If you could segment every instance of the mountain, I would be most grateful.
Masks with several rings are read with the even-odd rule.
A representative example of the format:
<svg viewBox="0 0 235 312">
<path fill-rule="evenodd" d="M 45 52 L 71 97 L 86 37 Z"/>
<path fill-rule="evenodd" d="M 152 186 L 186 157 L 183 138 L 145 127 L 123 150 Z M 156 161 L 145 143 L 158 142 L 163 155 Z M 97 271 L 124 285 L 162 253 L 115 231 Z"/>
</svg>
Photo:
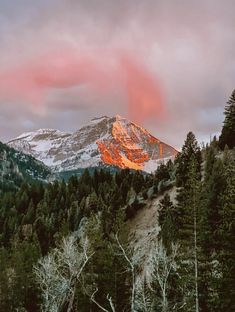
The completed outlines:
<svg viewBox="0 0 235 312">
<path fill-rule="evenodd" d="M 0 142 L 0 190 L 9 190 L 14 189 L 18 186 L 24 181 L 39 180 L 46 180 L 51 173 L 50 169 L 41 162 L 29 155 L 24 154 Z"/>
<path fill-rule="evenodd" d="M 10 141 L 8 145 L 18 150 L 33 156 L 48 166 L 55 172 L 67 171 L 90 167 L 109 166 L 116 166 L 120 168 L 127 168 L 141 170 L 148 172 L 154 171 L 162 161 L 172 158 L 177 154 L 176 150 L 153 136 L 145 129 L 126 119 L 119 116 L 111 117 L 104 116 L 99 118 L 94 118 L 90 123 L 73 133 L 62 132 L 54 129 L 43 129 L 33 132 L 25 133 Z"/>
</svg>

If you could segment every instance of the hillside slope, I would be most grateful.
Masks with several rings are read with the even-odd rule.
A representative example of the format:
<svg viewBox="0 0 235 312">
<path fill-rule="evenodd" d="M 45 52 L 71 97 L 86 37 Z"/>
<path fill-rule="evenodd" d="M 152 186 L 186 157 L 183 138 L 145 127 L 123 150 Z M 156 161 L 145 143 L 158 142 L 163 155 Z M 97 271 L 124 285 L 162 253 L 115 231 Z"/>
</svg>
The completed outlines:
<svg viewBox="0 0 235 312">
<path fill-rule="evenodd" d="M 3 190 L 13 189 L 20 185 L 23 181 L 42 180 L 46 180 L 50 173 L 51 173 L 49 168 L 31 156 L 27 155 L 15 150 L 4 144 L 0 142 L 0 189 Z"/>
<path fill-rule="evenodd" d="M 157 197 L 152 199 L 148 199 L 147 204 L 143 208 L 139 210 L 133 218 L 127 221 L 127 227 L 129 235 L 129 240 L 131 249 L 133 250 L 135 255 L 142 264 L 143 273 L 147 275 L 148 264 L 146 263 L 149 254 L 154 247 L 155 247 L 160 229 L 158 222 L 159 205 L 165 194 L 168 193 L 172 202 L 175 203 L 176 193 L 176 188 L 174 185 L 172 188 Z"/>
</svg>

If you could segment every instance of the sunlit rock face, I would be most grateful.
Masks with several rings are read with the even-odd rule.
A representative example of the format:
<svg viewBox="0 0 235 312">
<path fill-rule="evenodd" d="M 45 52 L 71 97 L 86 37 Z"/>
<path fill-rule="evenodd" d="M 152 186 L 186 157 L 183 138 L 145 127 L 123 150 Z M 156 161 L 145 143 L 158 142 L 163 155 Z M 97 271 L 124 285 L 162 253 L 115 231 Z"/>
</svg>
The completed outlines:
<svg viewBox="0 0 235 312">
<path fill-rule="evenodd" d="M 145 129 L 126 119 L 119 116 L 111 117 L 105 116 L 93 119 L 91 122 L 74 133 L 66 133 L 51 129 L 41 129 L 37 131 L 23 134 L 15 139 L 11 140 L 8 144 L 16 149 L 32 155 L 43 162 L 55 171 L 74 170 L 80 168 L 93 167 L 105 165 L 113 165 L 122 168 L 127 168 L 152 172 L 158 167 L 160 163 L 175 157 L 177 151 L 172 147 L 162 142 L 158 139 L 154 137 Z"/>
<path fill-rule="evenodd" d="M 159 165 L 159 161 L 168 158 L 174 157 L 178 151 L 154 137 L 145 129 L 119 116 L 115 117 L 110 119 L 111 125 L 111 132 L 109 137 L 101 139 L 97 141 L 98 147 L 101 154 L 101 158 L 104 163 L 118 166 L 122 168 L 130 168 L 140 170 L 145 170 L 151 160 L 154 169 Z"/>
</svg>

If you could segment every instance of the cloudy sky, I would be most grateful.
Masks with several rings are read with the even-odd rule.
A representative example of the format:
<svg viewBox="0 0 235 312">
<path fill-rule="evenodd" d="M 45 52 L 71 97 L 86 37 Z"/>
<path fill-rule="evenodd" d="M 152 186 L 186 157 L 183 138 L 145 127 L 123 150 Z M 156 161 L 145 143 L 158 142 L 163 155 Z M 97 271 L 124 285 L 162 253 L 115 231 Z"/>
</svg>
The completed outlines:
<svg viewBox="0 0 235 312">
<path fill-rule="evenodd" d="M 98 116 L 119 114 L 143 125 L 157 137 L 177 147 L 181 146 L 189 129 L 194 131 L 200 141 L 205 140 L 220 130 L 223 119 L 223 108 L 235 85 L 235 0 L 227 0 L 73 0 L 0 0 L 0 140 L 5 141 L 23 132 L 41 128 L 55 128 L 68 131 L 73 131 L 79 128 L 92 118 Z"/>
</svg>

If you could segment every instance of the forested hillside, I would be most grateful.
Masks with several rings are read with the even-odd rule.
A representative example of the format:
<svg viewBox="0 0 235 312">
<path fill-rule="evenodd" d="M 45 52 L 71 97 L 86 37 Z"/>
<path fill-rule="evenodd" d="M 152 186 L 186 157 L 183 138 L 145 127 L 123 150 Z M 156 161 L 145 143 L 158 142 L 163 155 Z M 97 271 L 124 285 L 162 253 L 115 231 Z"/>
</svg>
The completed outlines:
<svg viewBox="0 0 235 312">
<path fill-rule="evenodd" d="M 32 182 L 35 180 L 46 180 L 48 176 L 51 172 L 44 164 L 38 161 L 34 158 L 32 156 L 26 155 L 11 148 L 5 144 L 0 142 L 0 192 L 3 191 L 3 192 L 16 189 L 25 181 Z"/>
<path fill-rule="evenodd" d="M 112 174 L 107 170 L 95 170 L 92 175 L 86 169 L 80 178 L 71 177 L 67 183 L 55 181 L 46 185 L 41 183 L 25 183 L 17 190 L 1 193 L 0 202 L 0 282 L 0 311 L 7 311 L 151 311 L 192 311 L 235 312 L 235 154 L 233 141 L 228 133 L 221 146 L 222 136 L 201 149 L 193 133 L 189 132 L 180 152 L 173 163 L 162 164 L 154 174 L 150 175 L 124 170 Z M 134 247 L 138 242 L 130 242 L 129 226 L 134 219 L 161 195 L 155 227 L 161 228 L 155 238 L 150 240 L 149 252 L 140 257 Z M 235 127 L 234 119 L 226 113 L 225 128 L 229 119 L 229 131 L 234 131 Z M 172 201 L 169 195 L 174 188 L 176 195 Z M 235 104 L 230 101 L 230 106 Z"/>
</svg>

